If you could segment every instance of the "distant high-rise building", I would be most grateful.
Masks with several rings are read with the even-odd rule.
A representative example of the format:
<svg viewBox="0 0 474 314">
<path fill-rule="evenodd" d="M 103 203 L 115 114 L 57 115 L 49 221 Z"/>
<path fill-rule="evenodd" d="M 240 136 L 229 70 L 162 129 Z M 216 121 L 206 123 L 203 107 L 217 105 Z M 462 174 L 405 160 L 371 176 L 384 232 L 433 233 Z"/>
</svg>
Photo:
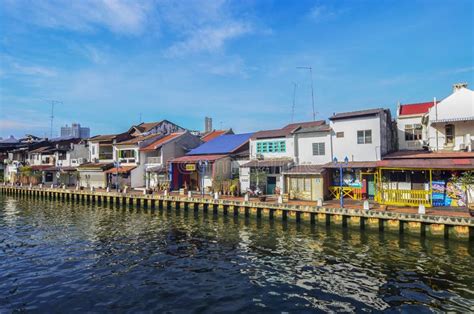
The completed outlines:
<svg viewBox="0 0 474 314">
<path fill-rule="evenodd" d="M 88 127 L 83 127 L 78 123 L 72 123 L 71 127 L 67 125 L 62 127 L 61 128 L 61 137 L 70 136 L 77 138 L 89 138 L 90 136 L 90 128 Z"/>
<path fill-rule="evenodd" d="M 213 130 L 212 127 L 212 118 L 208 117 L 205 117 L 205 128 L 204 132 L 207 133 L 212 131 Z"/>
</svg>

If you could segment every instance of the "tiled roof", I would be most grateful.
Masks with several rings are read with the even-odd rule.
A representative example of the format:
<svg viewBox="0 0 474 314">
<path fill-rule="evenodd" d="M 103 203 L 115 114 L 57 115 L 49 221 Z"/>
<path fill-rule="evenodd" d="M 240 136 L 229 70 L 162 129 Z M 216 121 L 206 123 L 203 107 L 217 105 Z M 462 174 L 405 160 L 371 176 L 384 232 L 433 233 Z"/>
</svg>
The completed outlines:
<svg viewBox="0 0 474 314">
<path fill-rule="evenodd" d="M 182 132 L 178 132 L 176 133 L 172 133 L 168 135 L 158 139 L 155 141 L 154 141 L 148 145 L 140 149 L 140 151 L 152 151 L 157 149 L 166 143 L 167 143 L 179 137 L 184 134 L 186 133 Z"/>
<path fill-rule="evenodd" d="M 375 115 L 385 111 L 385 109 L 381 108 L 377 108 L 375 109 L 371 109 L 355 111 L 350 112 L 336 113 L 328 119 L 330 120 L 334 120 L 352 118 L 358 117 Z"/>
<path fill-rule="evenodd" d="M 315 121 L 303 122 L 293 123 L 289 124 L 282 128 L 285 129 L 290 129 L 292 130 L 298 127 L 306 128 L 311 127 L 315 127 L 323 125 L 326 123 L 325 120 L 319 120 Z"/>
<path fill-rule="evenodd" d="M 407 115 L 412 115 L 423 114 L 428 113 L 429 109 L 434 106 L 434 102 L 432 101 L 430 102 L 407 104 L 400 105 L 399 114 L 400 116 Z"/>
<path fill-rule="evenodd" d="M 255 133 L 252 135 L 252 139 L 256 139 L 275 138 L 286 137 L 292 133 L 292 129 L 276 129 L 274 130 L 269 130 L 259 131 Z"/>
<path fill-rule="evenodd" d="M 157 126 L 161 124 L 164 121 L 160 121 L 156 122 L 152 122 L 146 123 L 144 122 L 138 125 L 134 126 L 136 128 L 141 132 L 147 132 Z"/>
<path fill-rule="evenodd" d="M 159 133 L 160 134 L 151 134 L 143 136 L 137 136 L 127 140 L 116 143 L 116 145 L 133 145 L 146 140 L 152 139 L 155 137 L 159 137 L 163 135 Z"/>
<path fill-rule="evenodd" d="M 375 161 L 349 161 L 347 165 L 344 165 L 344 168 L 374 168 L 377 166 L 377 162 Z M 339 163 L 337 164 L 336 164 L 333 162 L 329 162 L 322 167 L 327 168 L 338 168 L 340 167 Z"/>
<path fill-rule="evenodd" d="M 201 138 L 202 141 L 207 142 L 219 136 L 227 134 L 233 134 L 233 131 L 231 130 L 214 130 L 210 132 L 209 132 L 203 136 Z"/>
<path fill-rule="evenodd" d="M 194 155 L 190 156 L 184 156 L 176 158 L 170 161 L 173 163 L 195 163 L 201 160 L 204 161 L 208 161 L 212 162 L 219 159 L 224 158 L 229 156 L 227 155 Z"/>
<path fill-rule="evenodd" d="M 122 135 L 124 135 L 124 133 L 119 133 L 121 134 L 117 134 L 101 135 L 97 135 L 90 138 L 89 137 L 89 141 L 94 142 L 108 141 L 112 141 L 118 137 Z"/>
<path fill-rule="evenodd" d="M 192 155 L 215 154 L 229 154 L 233 153 L 247 143 L 252 135 L 252 133 L 246 133 L 244 134 L 234 134 L 222 135 L 213 139 L 190 151 L 187 155 Z"/>
</svg>

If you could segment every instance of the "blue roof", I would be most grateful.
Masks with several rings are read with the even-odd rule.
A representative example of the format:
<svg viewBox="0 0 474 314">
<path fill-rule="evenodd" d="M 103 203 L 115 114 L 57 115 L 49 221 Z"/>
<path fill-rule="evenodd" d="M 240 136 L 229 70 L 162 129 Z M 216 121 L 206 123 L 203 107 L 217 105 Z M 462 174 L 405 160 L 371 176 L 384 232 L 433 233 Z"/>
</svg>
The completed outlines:
<svg viewBox="0 0 474 314">
<path fill-rule="evenodd" d="M 187 155 L 193 155 L 216 154 L 229 154 L 233 152 L 238 148 L 247 142 L 254 133 L 246 133 L 244 134 L 234 134 L 222 135 L 215 138 L 190 151 Z"/>
</svg>

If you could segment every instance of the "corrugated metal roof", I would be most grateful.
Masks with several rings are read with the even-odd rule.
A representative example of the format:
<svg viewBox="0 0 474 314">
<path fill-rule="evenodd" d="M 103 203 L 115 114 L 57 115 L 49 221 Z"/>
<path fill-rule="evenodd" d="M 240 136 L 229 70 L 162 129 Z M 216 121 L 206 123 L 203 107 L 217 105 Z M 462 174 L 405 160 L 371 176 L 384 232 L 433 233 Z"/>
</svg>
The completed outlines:
<svg viewBox="0 0 474 314">
<path fill-rule="evenodd" d="M 236 134 L 222 135 L 213 139 L 190 151 L 187 155 L 194 155 L 217 154 L 230 154 L 234 152 L 248 142 L 253 133 L 247 133 L 243 134 Z"/>
<path fill-rule="evenodd" d="M 403 151 L 398 151 L 384 156 L 383 158 L 384 160 L 391 159 L 441 159 L 450 158 L 454 159 L 459 158 L 474 158 L 474 152 L 435 152 L 421 151 L 417 151 L 401 150 Z"/>
<path fill-rule="evenodd" d="M 385 109 L 381 108 L 377 108 L 375 109 L 371 109 L 355 111 L 349 112 L 337 113 L 330 117 L 329 120 L 335 120 L 342 119 L 359 117 L 366 116 L 375 115 L 385 111 Z"/>
<path fill-rule="evenodd" d="M 423 159 L 393 159 L 383 160 L 376 163 L 378 167 L 394 168 L 417 169 L 434 169 L 457 170 L 470 170 L 474 169 L 474 158 L 456 159 L 447 158 L 443 159 Z"/>
</svg>

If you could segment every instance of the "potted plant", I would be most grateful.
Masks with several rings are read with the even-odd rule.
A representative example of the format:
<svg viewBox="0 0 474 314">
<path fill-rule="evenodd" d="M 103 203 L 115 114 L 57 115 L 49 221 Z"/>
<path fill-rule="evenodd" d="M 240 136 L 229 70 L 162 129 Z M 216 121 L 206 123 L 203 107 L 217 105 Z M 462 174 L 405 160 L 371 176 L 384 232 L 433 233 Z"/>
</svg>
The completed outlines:
<svg viewBox="0 0 474 314">
<path fill-rule="evenodd" d="M 471 216 L 474 216 L 474 211 L 470 210 L 472 209 L 470 205 L 470 194 L 473 193 L 474 187 L 474 172 L 472 171 L 467 171 L 465 172 L 459 176 L 453 176 L 452 178 L 452 182 L 459 185 L 463 190 L 465 194 L 466 198 L 466 207 L 469 212 Z"/>
</svg>

